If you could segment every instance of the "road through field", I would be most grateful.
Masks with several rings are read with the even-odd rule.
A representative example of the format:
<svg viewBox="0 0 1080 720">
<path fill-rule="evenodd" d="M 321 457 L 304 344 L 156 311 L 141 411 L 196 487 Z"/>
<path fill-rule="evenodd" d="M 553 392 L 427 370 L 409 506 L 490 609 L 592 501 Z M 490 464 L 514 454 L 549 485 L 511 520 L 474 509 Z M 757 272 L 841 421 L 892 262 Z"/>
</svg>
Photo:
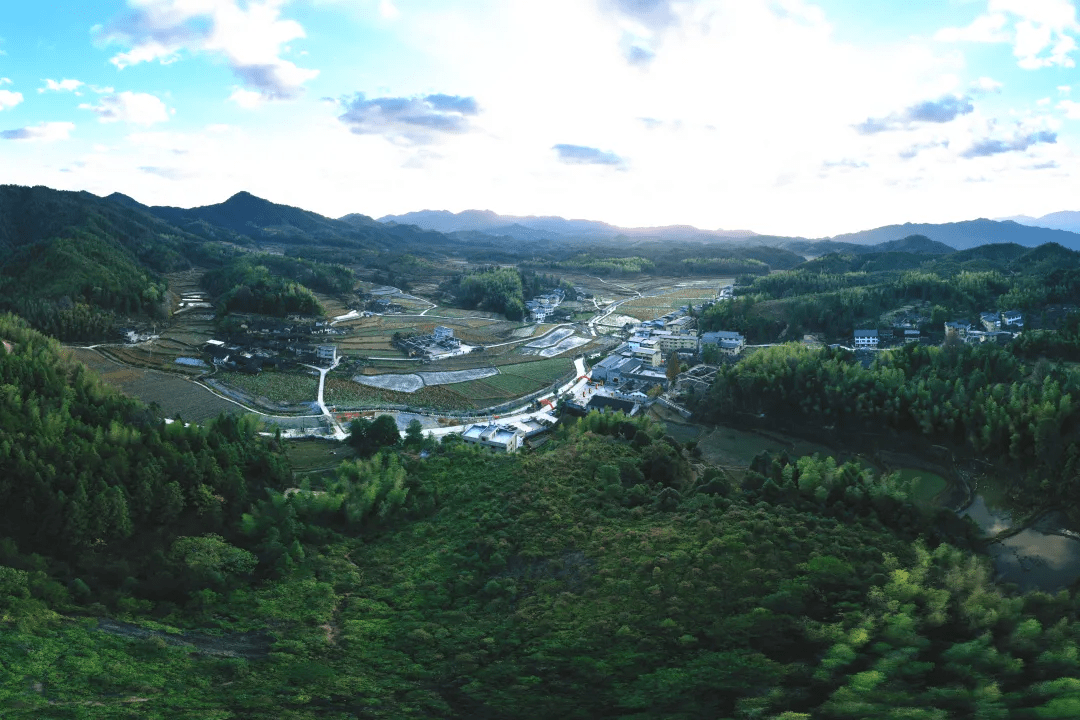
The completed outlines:
<svg viewBox="0 0 1080 720">
<path fill-rule="evenodd" d="M 324 418 L 328 421 L 333 431 L 335 439 L 340 440 L 344 440 L 349 436 L 337 421 L 324 403 L 324 391 L 326 374 L 337 367 L 340 362 L 341 358 L 337 357 L 334 361 L 333 365 L 328 368 L 324 368 L 308 365 L 304 366 L 316 370 L 319 374 L 319 381 L 316 402 L 322 413 Z"/>
</svg>

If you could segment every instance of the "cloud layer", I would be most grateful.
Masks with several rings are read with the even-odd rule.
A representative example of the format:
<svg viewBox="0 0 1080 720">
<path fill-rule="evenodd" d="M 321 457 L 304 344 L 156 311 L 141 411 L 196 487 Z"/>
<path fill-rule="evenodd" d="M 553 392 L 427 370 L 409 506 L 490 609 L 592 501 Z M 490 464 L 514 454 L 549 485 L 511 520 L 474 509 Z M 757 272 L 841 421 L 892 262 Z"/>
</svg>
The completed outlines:
<svg viewBox="0 0 1080 720">
<path fill-rule="evenodd" d="M 209 54 L 224 59 L 245 88 L 258 94 L 265 100 L 293 99 L 301 95 L 304 83 L 319 75 L 317 70 L 300 68 L 282 56 L 286 43 L 305 36 L 304 29 L 297 22 L 280 18 L 280 9 L 285 0 L 253 0 L 243 3 L 238 0 L 130 0 L 132 11 L 95 30 L 99 41 L 126 46 L 129 50 L 116 54 L 110 61 L 119 69 L 145 62 L 156 61 L 166 64 L 179 60 L 184 52 Z"/>
<path fill-rule="evenodd" d="M 1055 66 L 1072 68 L 1076 65 L 1072 57 L 1077 48 L 1076 36 L 1080 33 L 1080 26 L 1076 19 L 1076 10 L 1071 0 L 988 0 L 986 13 L 979 16 L 967 26 L 944 28 L 935 35 L 938 40 L 952 42 L 1008 43 L 1013 45 L 1013 53 L 1020 67 L 1031 70 Z"/>
<path fill-rule="evenodd" d="M 887 131 L 908 129 L 919 123 L 945 123 L 950 122 L 959 116 L 973 112 L 974 108 L 969 97 L 948 95 L 938 99 L 921 102 L 882 118 L 870 118 L 854 127 L 861 134 L 868 135 Z"/>
<path fill-rule="evenodd" d="M 1024 151 L 1033 146 L 1040 143 L 1053 144 L 1057 142 L 1057 134 L 1047 130 L 1042 130 L 1024 133 L 1019 133 L 1007 139 L 985 138 L 977 140 L 968 148 L 961 153 L 961 157 L 968 158 L 985 157 L 1009 152 Z"/>
<path fill-rule="evenodd" d="M 613 152 L 605 151 L 592 147 L 569 144 L 556 144 L 552 148 L 557 154 L 559 160 L 565 164 L 578 165 L 594 165 L 621 166 L 625 165 L 625 160 Z"/>
<path fill-rule="evenodd" d="M 72 122 L 43 122 L 36 125 L 4 131 L 0 131 L 0 139 L 7 140 L 30 141 L 41 141 L 45 142 L 68 139 L 75 126 Z"/>
<path fill-rule="evenodd" d="M 78 105 L 80 109 L 94 111 L 101 123 L 122 122 L 147 126 L 169 120 L 169 111 L 162 99 L 150 94 L 124 91 L 120 93 L 102 96 L 97 105 L 85 103 Z"/>
<path fill-rule="evenodd" d="M 406 97 L 383 97 L 368 99 L 364 93 L 357 93 L 340 101 L 346 111 L 338 118 L 355 134 L 379 134 L 391 139 L 416 144 L 427 144 L 435 141 L 440 134 L 461 134 L 470 130 L 469 118 L 479 113 L 479 107 L 474 97 L 440 94 Z"/>
</svg>

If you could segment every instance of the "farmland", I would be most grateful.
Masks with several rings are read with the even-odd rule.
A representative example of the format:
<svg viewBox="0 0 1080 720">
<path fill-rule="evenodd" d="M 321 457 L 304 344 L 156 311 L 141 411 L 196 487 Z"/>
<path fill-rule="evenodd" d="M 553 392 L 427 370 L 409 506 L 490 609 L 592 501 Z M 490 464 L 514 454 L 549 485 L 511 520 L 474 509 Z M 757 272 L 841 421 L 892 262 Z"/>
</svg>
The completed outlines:
<svg viewBox="0 0 1080 720">
<path fill-rule="evenodd" d="M 296 404 L 316 401 L 317 396 L 318 377 L 305 373 L 288 373 L 266 372 L 256 375 L 234 372 L 220 372 L 214 377 L 218 381 L 241 390 L 256 399 L 269 401 L 275 404 Z"/>
<path fill-rule="evenodd" d="M 663 315 L 688 304 L 698 304 L 716 299 L 718 287 L 723 284 L 728 284 L 728 278 L 717 281 L 710 281 L 706 284 L 696 284 L 689 286 L 677 286 L 669 289 L 646 291 L 643 296 L 626 301 L 619 308 L 620 312 L 640 320 L 649 320 Z"/>
<path fill-rule="evenodd" d="M 350 380 L 328 376 L 324 393 L 324 400 L 327 405 L 340 408 L 384 405 L 397 405 L 415 408 L 424 408 L 440 411 L 473 410 L 473 404 L 457 392 L 448 388 L 457 386 L 426 386 L 412 393 L 406 393 L 360 385 Z"/>
<path fill-rule="evenodd" d="M 148 403 L 157 403 L 166 417 L 180 417 L 191 422 L 205 422 L 221 413 L 244 412 L 243 408 L 188 380 L 162 372 L 125 366 L 107 358 L 94 350 L 80 348 L 71 350 L 73 356 L 101 376 L 103 381 L 119 389 L 126 394 Z"/>
</svg>

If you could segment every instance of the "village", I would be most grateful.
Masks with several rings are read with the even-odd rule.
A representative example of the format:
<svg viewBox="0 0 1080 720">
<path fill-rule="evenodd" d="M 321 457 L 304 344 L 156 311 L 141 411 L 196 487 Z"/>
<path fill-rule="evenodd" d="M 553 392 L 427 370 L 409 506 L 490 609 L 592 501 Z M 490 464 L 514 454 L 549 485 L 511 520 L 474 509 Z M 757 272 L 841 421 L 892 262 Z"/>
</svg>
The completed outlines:
<svg viewBox="0 0 1080 720">
<path fill-rule="evenodd" d="M 282 423 L 288 435 L 341 437 L 350 418 L 386 413 L 395 417 L 403 434 L 410 419 L 421 419 L 426 436 L 436 438 L 458 433 L 463 441 L 501 452 L 515 452 L 530 443 L 542 442 L 542 435 L 562 414 L 582 416 L 593 411 L 638 415 L 658 406 L 687 418 L 686 397 L 706 392 L 718 367 L 768 345 L 754 345 L 735 330 L 699 330 L 697 318 L 713 304 L 735 296 L 734 282 L 721 280 L 709 290 L 684 288 L 685 283 L 653 286 L 647 293 L 615 285 L 624 297 L 596 299 L 590 289 L 575 287 L 575 302 L 567 301 L 563 290 L 550 291 L 526 301 L 527 322 L 514 324 L 478 313 L 460 313 L 389 286 L 362 291 L 341 315 L 320 318 L 294 315 L 283 318 L 234 314 L 217 322 L 196 353 L 184 354 L 173 361 L 190 372 L 202 373 L 207 387 L 264 414 L 268 421 Z M 946 321 L 937 330 L 924 311 L 912 309 L 894 313 L 874 326 L 855 329 L 849 340 L 834 345 L 852 350 L 868 366 L 875 351 L 910 343 L 1009 342 L 1024 328 L 1024 315 L 1017 311 L 983 312 L 976 323 L 971 318 Z M 310 390 L 300 390 L 292 405 L 257 396 L 265 383 L 252 386 L 241 378 L 266 373 L 271 388 L 298 374 L 312 376 Z M 435 391 L 473 397 L 474 409 L 425 405 Z M 178 312 L 201 311 L 206 297 L 189 291 Z M 154 336 L 129 330 L 124 338 L 127 343 L 145 344 Z M 301 418 L 314 411 L 310 422 L 278 415 L 289 408 Z M 550 359 L 534 366 L 526 363 L 531 355 Z M 505 387 L 503 394 L 482 391 L 494 385 Z M 820 347 L 820 340 L 807 335 L 802 342 Z M 531 371 L 550 366 L 541 375 Z"/>
</svg>

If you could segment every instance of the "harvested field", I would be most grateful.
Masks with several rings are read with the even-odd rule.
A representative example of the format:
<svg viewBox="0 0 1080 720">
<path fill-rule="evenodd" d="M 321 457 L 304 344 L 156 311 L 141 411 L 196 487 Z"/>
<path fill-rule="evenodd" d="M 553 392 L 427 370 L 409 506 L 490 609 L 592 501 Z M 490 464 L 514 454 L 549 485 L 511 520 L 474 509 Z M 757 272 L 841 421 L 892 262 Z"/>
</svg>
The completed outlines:
<svg viewBox="0 0 1080 720">
<path fill-rule="evenodd" d="M 610 315 L 598 322 L 598 326 L 621 329 L 624 325 L 628 324 L 635 325 L 639 322 L 639 318 L 618 312 Z"/>
<path fill-rule="evenodd" d="M 590 342 L 590 338 L 578 337 L 568 337 L 561 341 L 556 345 L 539 350 L 536 354 L 542 357 L 548 358 L 552 358 L 574 349 Z"/>
<path fill-rule="evenodd" d="M 421 372 L 417 373 L 423 380 L 426 385 L 441 385 L 458 383 L 473 380 L 478 380 L 499 374 L 499 370 L 493 367 L 488 367 L 469 370 L 465 370 L 445 372 Z"/>
<path fill-rule="evenodd" d="M 403 374 L 359 375 L 353 378 L 354 382 L 371 387 L 385 389 L 403 393 L 413 393 L 425 386 L 447 385 L 482 379 L 500 373 L 495 367 L 482 368 L 445 372 L 426 372 Z"/>
<path fill-rule="evenodd" d="M 423 379 L 418 374 L 383 374 L 381 375 L 358 375 L 352 379 L 357 383 L 369 387 L 390 390 L 399 393 L 413 393 L 425 386 Z"/>
<path fill-rule="evenodd" d="M 222 413 L 246 413 L 242 407 L 218 397 L 208 390 L 192 382 L 170 374 L 157 371 L 129 367 L 104 357 L 98 351 L 83 349 L 72 349 L 72 355 L 100 376 L 104 382 L 117 388 L 126 394 L 148 403 L 156 402 L 166 417 L 180 417 L 189 422 L 204 422 Z"/>
<path fill-rule="evenodd" d="M 571 328 L 561 328 L 554 331 L 542 338 L 533 341 L 525 345 L 526 348 L 546 348 L 554 346 L 560 343 L 561 341 L 574 335 L 574 330 Z"/>
</svg>

